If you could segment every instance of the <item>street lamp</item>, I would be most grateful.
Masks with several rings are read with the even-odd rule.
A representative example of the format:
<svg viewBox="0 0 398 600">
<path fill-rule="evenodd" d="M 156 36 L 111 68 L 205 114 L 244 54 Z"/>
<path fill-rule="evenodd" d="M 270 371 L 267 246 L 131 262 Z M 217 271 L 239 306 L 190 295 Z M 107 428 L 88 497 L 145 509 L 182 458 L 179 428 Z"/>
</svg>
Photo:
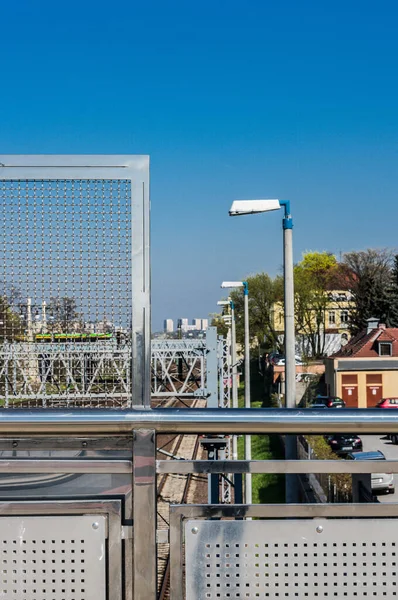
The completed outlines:
<svg viewBox="0 0 398 600">
<path fill-rule="evenodd" d="M 221 284 L 221 288 L 233 288 L 242 287 L 244 294 L 244 335 L 245 357 L 245 408 L 250 408 L 251 405 L 250 400 L 250 352 L 249 329 L 248 285 L 247 281 L 225 281 Z M 248 505 L 252 503 L 252 480 L 251 473 L 246 473 L 245 480 L 245 501 Z M 245 435 L 245 460 L 251 460 L 251 435 Z"/>
<path fill-rule="evenodd" d="M 293 220 L 290 211 L 290 201 L 274 199 L 261 199 L 257 200 L 237 200 L 233 202 L 229 212 L 229 216 L 237 216 L 267 212 L 284 208 L 283 228 L 284 250 L 283 266 L 284 270 L 284 323 L 285 335 L 284 339 L 285 353 L 285 407 L 290 408 L 296 408 L 295 387 L 295 378 L 296 374 L 295 361 L 295 337 L 294 304 L 293 260 L 292 239 Z M 297 502 L 297 494 L 296 477 L 287 475 L 286 480 L 286 502 Z M 286 459 L 295 459 L 297 455 L 296 440 L 295 436 L 285 436 L 285 453 Z"/>
</svg>

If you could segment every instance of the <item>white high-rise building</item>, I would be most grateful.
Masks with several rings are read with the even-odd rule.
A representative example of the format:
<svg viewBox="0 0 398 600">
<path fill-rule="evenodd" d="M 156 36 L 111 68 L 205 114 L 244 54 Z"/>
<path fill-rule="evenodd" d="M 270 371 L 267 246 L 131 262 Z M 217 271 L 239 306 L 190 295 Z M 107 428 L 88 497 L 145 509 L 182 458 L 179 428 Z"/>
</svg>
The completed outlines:
<svg viewBox="0 0 398 600">
<path fill-rule="evenodd" d="M 202 328 L 202 319 L 196 318 L 195 317 L 192 321 L 192 325 L 195 330 L 201 330 Z"/>
<path fill-rule="evenodd" d="M 179 318 L 177 327 L 183 332 L 187 332 L 188 330 L 188 319 L 186 318 Z"/>
<path fill-rule="evenodd" d="M 172 333 L 174 330 L 174 323 L 172 319 L 165 319 L 164 322 L 164 332 L 167 333 Z"/>
<path fill-rule="evenodd" d="M 208 319 L 201 319 L 201 328 L 202 330 L 206 330 L 208 327 Z"/>
</svg>

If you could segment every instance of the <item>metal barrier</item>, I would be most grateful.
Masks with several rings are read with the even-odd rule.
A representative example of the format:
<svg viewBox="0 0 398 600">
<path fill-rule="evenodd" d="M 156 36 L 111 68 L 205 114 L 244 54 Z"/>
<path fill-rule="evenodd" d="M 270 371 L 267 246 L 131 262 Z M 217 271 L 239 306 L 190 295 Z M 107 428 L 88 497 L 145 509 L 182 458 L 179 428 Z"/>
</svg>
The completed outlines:
<svg viewBox="0 0 398 600">
<path fill-rule="evenodd" d="M 398 417 L 393 411 L 359 410 L 329 411 L 263 409 L 241 410 L 226 409 L 88 410 L 37 409 L 32 411 L 0 410 L 0 502 L 3 548 L 9 552 L 19 574 L 14 584 L 13 568 L 3 570 L 5 598 L 33 600 L 46 595 L 57 600 L 68 599 L 151 600 L 156 598 L 156 567 L 157 545 L 168 541 L 164 534 L 157 536 L 156 511 L 156 473 L 293 473 L 340 472 L 355 473 L 398 472 L 398 461 L 237 461 L 156 461 L 156 436 L 162 433 L 211 434 L 298 433 L 350 432 L 375 433 L 398 432 Z M 397 596 L 395 571 L 398 504 L 389 504 L 302 505 L 176 505 L 170 507 L 171 599 L 284 597 L 337 598 L 373 595 L 375 581 L 381 588 L 380 597 L 391 598 Z M 51 584 L 47 572 L 49 567 L 52 571 Z M 246 519 L 260 518 L 260 523 Z"/>
<path fill-rule="evenodd" d="M 0 355 L 0 394 L 10 399 L 14 396 L 28 401 L 38 398 L 44 406 L 47 395 L 65 396 L 69 394 L 103 396 L 108 388 L 123 402 L 127 388 L 133 406 L 150 406 L 150 302 L 149 227 L 149 157 L 118 155 L 38 155 L 1 155 L 0 160 L 0 202 L 2 207 L 0 287 L 0 342 L 5 343 Z M 132 364 L 127 367 L 124 349 L 113 352 L 113 345 L 122 346 L 126 342 L 131 345 Z"/>
<path fill-rule="evenodd" d="M 0 399 L 6 407 L 71 407 L 87 406 L 94 407 L 109 406 L 131 408 L 133 404 L 131 395 L 132 377 L 132 346 L 129 340 L 117 340 L 115 335 L 109 333 L 109 339 L 94 342 L 58 341 L 34 343 L 5 341 L 0 346 Z M 230 379 L 226 357 L 229 349 L 222 338 L 217 339 L 215 328 L 209 328 L 205 338 L 196 340 L 153 340 L 151 346 L 151 398 L 185 398 L 200 397 L 208 399 L 209 406 L 228 405 Z M 219 357 L 225 357 L 219 367 L 223 373 L 219 378 L 217 372 Z M 222 384 L 218 389 L 218 379 Z"/>
</svg>

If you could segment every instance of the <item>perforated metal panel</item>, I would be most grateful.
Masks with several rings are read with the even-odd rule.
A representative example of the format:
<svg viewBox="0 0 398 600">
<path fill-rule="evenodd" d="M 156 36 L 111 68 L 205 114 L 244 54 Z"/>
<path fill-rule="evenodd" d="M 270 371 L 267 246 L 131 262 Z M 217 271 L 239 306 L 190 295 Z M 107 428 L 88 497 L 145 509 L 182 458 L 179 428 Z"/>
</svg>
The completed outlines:
<svg viewBox="0 0 398 600">
<path fill-rule="evenodd" d="M 186 569 L 186 598 L 190 600 L 265 598 L 308 598 L 313 599 L 398 598 L 398 520 L 388 519 L 335 519 L 325 520 L 308 520 L 248 521 L 186 521 L 185 528 Z"/>
<path fill-rule="evenodd" d="M 0 404 L 17 407 L 36 406 L 108 406 L 149 405 L 150 340 L 149 213 L 149 161 L 147 156 L 103 155 L 41 155 L 1 155 L 0 160 L 1 249 L 0 280 Z"/>
<path fill-rule="evenodd" d="M 88 516 L 54 517 L 0 517 L 0 598 L 7 600 L 106 600 L 106 518 L 102 516 Z"/>
</svg>

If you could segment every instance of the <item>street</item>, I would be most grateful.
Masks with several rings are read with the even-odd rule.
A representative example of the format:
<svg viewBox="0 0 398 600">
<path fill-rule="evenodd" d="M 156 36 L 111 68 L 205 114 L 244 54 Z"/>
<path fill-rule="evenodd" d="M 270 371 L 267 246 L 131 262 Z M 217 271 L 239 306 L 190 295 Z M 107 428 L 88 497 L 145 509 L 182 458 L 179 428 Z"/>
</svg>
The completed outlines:
<svg viewBox="0 0 398 600">
<path fill-rule="evenodd" d="M 392 444 L 390 440 L 386 436 L 372 435 L 360 435 L 363 443 L 363 451 L 371 451 L 380 450 L 385 456 L 387 460 L 391 460 L 395 459 L 398 460 L 398 445 Z M 381 502 L 397 502 L 396 497 L 398 497 L 398 487 L 397 491 L 394 495 L 388 494 L 379 494 L 377 499 Z M 394 474 L 395 481 L 398 482 L 398 474 Z"/>
</svg>

